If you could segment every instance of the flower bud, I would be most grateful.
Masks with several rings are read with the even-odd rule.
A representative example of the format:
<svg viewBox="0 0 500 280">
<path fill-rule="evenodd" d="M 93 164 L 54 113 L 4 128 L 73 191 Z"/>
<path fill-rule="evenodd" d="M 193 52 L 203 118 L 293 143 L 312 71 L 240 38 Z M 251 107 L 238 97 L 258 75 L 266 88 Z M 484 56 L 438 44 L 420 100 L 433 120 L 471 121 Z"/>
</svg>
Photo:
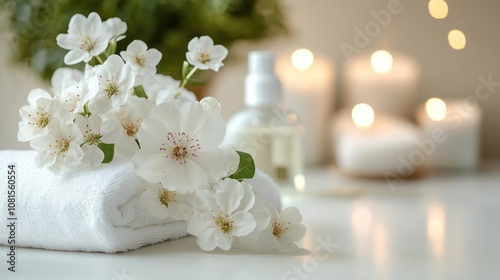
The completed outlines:
<svg viewBox="0 0 500 280">
<path fill-rule="evenodd" d="M 221 106 L 217 99 L 213 97 L 209 96 L 202 99 L 200 102 L 203 108 L 206 112 L 213 112 L 219 114 L 221 110 Z"/>
</svg>

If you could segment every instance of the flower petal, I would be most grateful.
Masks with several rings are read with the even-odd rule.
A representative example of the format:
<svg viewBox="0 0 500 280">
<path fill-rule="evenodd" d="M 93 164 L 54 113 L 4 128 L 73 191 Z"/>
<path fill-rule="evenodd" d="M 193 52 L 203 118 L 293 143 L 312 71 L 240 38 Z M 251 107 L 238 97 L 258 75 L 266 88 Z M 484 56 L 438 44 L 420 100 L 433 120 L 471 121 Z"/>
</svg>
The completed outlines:
<svg viewBox="0 0 500 280">
<path fill-rule="evenodd" d="M 229 234 L 221 234 L 217 235 L 217 246 L 223 250 L 227 251 L 232 248 L 231 247 L 233 242 L 233 236 Z"/>
<path fill-rule="evenodd" d="M 139 149 L 139 147 L 135 139 L 135 138 L 127 136 L 124 132 L 114 143 L 115 145 L 115 151 L 119 152 L 124 155 L 128 157 L 133 157 L 135 154 Z M 107 143 L 109 142 L 104 142 Z"/>
<path fill-rule="evenodd" d="M 197 157 L 191 157 L 191 161 L 196 163 L 196 165 L 201 167 L 204 170 L 205 178 L 209 176 L 210 182 L 215 182 L 221 179 L 227 175 L 227 167 L 228 161 L 226 157 L 224 157 L 223 152 L 219 149 L 212 149 L 212 150 L 196 152 Z"/>
<path fill-rule="evenodd" d="M 196 49 L 199 44 L 200 44 L 199 39 L 198 37 L 195 37 L 191 39 L 188 44 L 188 50 L 191 51 Z"/>
<path fill-rule="evenodd" d="M 145 57 L 147 61 L 148 64 L 150 65 L 157 66 L 160 61 L 162 57 L 162 53 L 156 49 L 152 48 L 145 52 Z"/>
<path fill-rule="evenodd" d="M 180 114 L 190 116 L 189 118 L 180 118 L 181 125 L 190 136 L 198 139 L 205 150 L 206 149 L 211 149 L 220 145 L 224 139 L 226 128 L 225 122 L 220 115 L 207 112 L 204 110 L 202 105 L 198 102 L 183 102 L 179 108 Z"/>
<path fill-rule="evenodd" d="M 140 198 L 141 202 L 146 206 L 150 214 L 154 216 L 159 219 L 164 219 L 168 217 L 168 208 L 163 205 L 160 201 L 157 192 L 148 190 L 143 193 Z"/>
<path fill-rule="evenodd" d="M 228 49 L 221 45 L 216 45 L 212 48 L 211 52 L 211 56 L 212 54 L 214 60 L 222 61 L 223 60 L 227 57 L 228 53 Z"/>
<path fill-rule="evenodd" d="M 68 31 L 70 32 L 68 33 L 73 33 L 77 31 L 84 25 L 85 25 L 86 19 L 86 17 L 80 14 L 77 14 L 73 15 L 71 19 L 70 19 Z"/>
<path fill-rule="evenodd" d="M 217 208 L 216 204 L 214 205 L 213 201 L 215 201 L 215 194 L 213 191 L 209 190 L 202 190 L 196 189 L 193 191 L 193 195 L 189 198 L 189 202 L 195 212 L 205 212 Z"/>
<path fill-rule="evenodd" d="M 262 230 L 266 228 L 270 225 L 271 219 L 271 218 L 268 212 L 267 212 L 263 209 L 257 207 L 257 208 L 252 209 L 252 211 L 251 212 L 255 219 L 256 223 L 256 230 Z"/>
<path fill-rule="evenodd" d="M 205 35 L 200 37 L 198 43 L 199 45 L 197 46 L 198 48 L 203 50 L 207 50 L 211 49 L 214 45 L 214 42 L 212 38 L 208 36 Z"/>
<path fill-rule="evenodd" d="M 172 132 L 181 132 L 180 122 L 181 116 L 178 107 L 179 103 L 175 102 L 167 102 L 156 106 L 152 109 L 151 113 L 151 117 L 157 119 L 163 124 L 167 131 Z M 188 131 L 183 131 L 186 132 Z"/>
<path fill-rule="evenodd" d="M 157 119 L 147 118 L 142 122 L 139 130 L 137 133 L 137 137 L 139 141 L 142 145 L 141 147 L 142 149 L 151 153 L 162 153 L 159 149 L 163 147 L 166 142 L 167 135 L 166 130 L 163 124 Z"/>
<path fill-rule="evenodd" d="M 162 178 L 162 182 L 163 184 L 171 186 L 173 190 L 180 191 L 191 191 L 197 188 L 202 188 L 206 186 L 208 182 L 207 178 L 207 174 L 205 170 L 196 163 L 188 160 L 185 164 L 180 164 L 176 162 L 171 163 L 167 170 Z"/>
<path fill-rule="evenodd" d="M 38 88 L 30 91 L 27 98 L 28 102 L 31 106 L 37 106 L 37 101 L 41 98 L 50 99 L 48 100 L 52 99 L 52 97 L 48 92 L 43 89 Z"/>
<path fill-rule="evenodd" d="M 226 214 L 230 214 L 234 212 L 239 206 L 242 198 L 245 193 L 243 188 L 240 183 L 236 180 L 230 179 L 226 179 L 221 181 L 217 184 L 216 200 L 222 212 Z"/>
<path fill-rule="evenodd" d="M 193 235 L 198 236 L 202 235 L 208 232 L 211 228 L 212 230 L 214 229 L 214 225 L 213 218 L 209 215 L 205 213 L 194 213 L 188 223 L 187 228 L 187 232 Z"/>
<path fill-rule="evenodd" d="M 304 225 L 300 224 L 296 225 L 293 225 L 289 226 L 289 227 L 282 236 L 283 237 L 290 240 L 294 241 L 298 241 L 302 239 L 305 235 L 306 231 L 306 227 Z"/>
<path fill-rule="evenodd" d="M 92 167 L 98 166 L 103 160 L 104 158 L 104 153 L 95 145 L 83 145 L 82 149 L 84 156 L 82 160 L 84 162 Z M 78 154 L 76 154 L 76 157 L 78 157 Z"/>
<path fill-rule="evenodd" d="M 74 48 L 75 48 L 76 43 L 75 42 L 74 37 L 68 34 L 58 34 L 56 38 L 57 45 L 64 49 L 70 50 Z"/>
<path fill-rule="evenodd" d="M 203 251 L 210 251 L 214 250 L 217 246 L 218 245 L 216 231 L 213 229 L 209 229 L 203 234 L 197 237 L 197 243 Z"/>
<path fill-rule="evenodd" d="M 294 207 L 286 207 L 280 214 L 280 219 L 278 220 L 285 222 L 289 222 L 293 225 L 296 225 L 301 223 L 302 219 L 302 217 L 298 208 Z"/>
<path fill-rule="evenodd" d="M 233 223 L 232 235 L 237 236 L 243 236 L 248 234 L 253 231 L 256 227 L 256 223 L 253 215 L 248 212 L 237 212 L 231 216 Z"/>
<path fill-rule="evenodd" d="M 152 154 L 145 151 L 141 149 L 137 151 L 133 158 L 134 169 L 137 174 L 145 180 L 151 183 L 159 183 L 163 174 L 162 172 L 165 168 L 165 156 L 160 154 Z"/>
<path fill-rule="evenodd" d="M 240 184 L 242 185 L 244 191 L 244 195 L 240 202 L 240 204 L 238 208 L 239 211 L 247 211 L 251 209 L 254 206 L 255 202 L 255 196 L 252 190 L 252 186 L 245 182 L 241 182 Z"/>
</svg>

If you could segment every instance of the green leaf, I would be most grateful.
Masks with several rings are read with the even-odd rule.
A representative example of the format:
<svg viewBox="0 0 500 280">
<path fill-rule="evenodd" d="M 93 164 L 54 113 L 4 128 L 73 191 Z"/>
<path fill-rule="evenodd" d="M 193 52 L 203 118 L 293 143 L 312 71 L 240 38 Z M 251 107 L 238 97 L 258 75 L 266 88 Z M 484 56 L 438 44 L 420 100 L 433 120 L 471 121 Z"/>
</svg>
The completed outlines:
<svg viewBox="0 0 500 280">
<path fill-rule="evenodd" d="M 254 177 L 255 173 L 255 164 L 253 159 L 251 155 L 247 153 L 239 151 L 237 151 L 238 155 L 239 155 L 240 159 L 239 165 L 237 171 L 233 174 L 229 176 L 229 178 L 234 179 L 241 181 L 244 179 L 249 179 Z"/>
<path fill-rule="evenodd" d="M 134 94 L 139 97 L 144 98 L 148 98 L 145 92 L 143 87 L 142 86 L 138 86 L 134 88 Z"/>
<path fill-rule="evenodd" d="M 104 155 L 104 159 L 103 159 L 102 163 L 108 163 L 112 161 L 114 156 L 114 144 L 111 144 L 103 143 L 102 142 L 98 144 L 98 148 L 99 148 L 103 151 Z"/>
<path fill-rule="evenodd" d="M 182 71 L 182 78 L 183 80 L 187 78 L 186 77 L 190 71 L 191 69 L 191 65 L 186 61 L 183 62 Z"/>
</svg>

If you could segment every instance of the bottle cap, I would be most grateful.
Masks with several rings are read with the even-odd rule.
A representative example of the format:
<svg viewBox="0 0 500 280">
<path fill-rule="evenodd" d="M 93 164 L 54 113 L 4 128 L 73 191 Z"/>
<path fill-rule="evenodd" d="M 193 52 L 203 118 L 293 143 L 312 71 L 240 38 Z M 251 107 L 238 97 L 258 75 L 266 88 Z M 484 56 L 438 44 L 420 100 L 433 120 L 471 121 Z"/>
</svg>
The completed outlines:
<svg viewBox="0 0 500 280">
<path fill-rule="evenodd" d="M 279 79 L 275 73 L 275 56 L 272 52 L 264 51 L 253 51 L 249 53 L 248 58 L 249 63 L 248 68 L 249 72 L 245 80 L 245 104 L 248 106 L 269 106 L 276 105 L 281 100 L 282 92 L 282 88 Z"/>
</svg>

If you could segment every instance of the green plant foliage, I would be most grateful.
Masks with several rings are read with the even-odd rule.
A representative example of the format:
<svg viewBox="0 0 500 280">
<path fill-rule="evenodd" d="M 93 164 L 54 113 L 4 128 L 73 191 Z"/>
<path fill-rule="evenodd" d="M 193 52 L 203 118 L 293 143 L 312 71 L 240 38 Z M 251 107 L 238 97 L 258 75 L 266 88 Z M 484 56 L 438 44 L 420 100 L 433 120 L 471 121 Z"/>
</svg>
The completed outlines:
<svg viewBox="0 0 500 280">
<path fill-rule="evenodd" d="M 237 151 L 238 155 L 239 155 L 240 159 L 239 165 L 237 171 L 233 174 L 229 176 L 229 178 L 238 180 L 240 181 L 244 179 L 250 179 L 254 177 L 256 170 L 254 161 L 251 155 L 247 153 L 239 151 Z"/>
<path fill-rule="evenodd" d="M 113 160 L 114 154 L 114 144 L 109 144 L 100 142 L 97 146 L 104 154 L 104 158 L 102 162 L 103 163 L 109 163 Z"/>
<path fill-rule="evenodd" d="M 55 39 L 58 33 L 66 33 L 70 18 L 77 13 L 87 16 L 91 12 L 95 11 L 105 20 L 111 17 L 119 17 L 128 24 L 127 38 L 118 42 L 117 50 L 124 50 L 133 39 L 143 40 L 150 47 L 159 49 L 164 54 L 159 66 L 159 72 L 171 75 L 177 79 L 181 79 L 181 66 L 185 58 L 186 46 L 190 39 L 196 36 L 210 35 L 216 43 L 228 47 L 237 40 L 257 40 L 276 35 L 285 34 L 287 30 L 279 0 L 105 0 L 1 0 L 0 9 L 10 11 L 11 29 L 11 41 L 16 60 L 25 61 L 37 72 L 46 78 L 50 77 L 56 68 L 62 66 L 63 57 L 67 51 L 57 47 Z"/>
</svg>

